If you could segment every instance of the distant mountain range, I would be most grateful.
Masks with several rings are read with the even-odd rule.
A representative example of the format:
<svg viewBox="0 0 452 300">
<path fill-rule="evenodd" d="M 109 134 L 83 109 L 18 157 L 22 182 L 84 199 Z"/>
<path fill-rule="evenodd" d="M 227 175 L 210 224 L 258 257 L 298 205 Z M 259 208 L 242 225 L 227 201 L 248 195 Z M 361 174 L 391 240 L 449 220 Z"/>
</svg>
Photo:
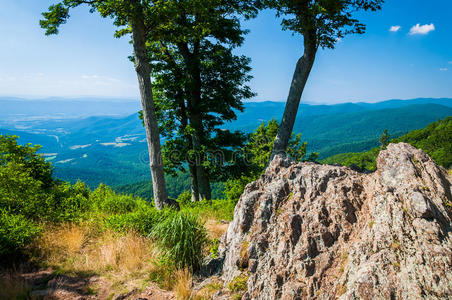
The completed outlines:
<svg viewBox="0 0 452 300">
<path fill-rule="evenodd" d="M 9 120 L 11 121 L 45 119 L 78 118 L 93 116 L 128 116 L 142 109 L 140 101 L 131 99 L 116 99 L 90 98 L 57 98 L 57 97 L 38 99 L 33 100 L 13 97 L 0 97 L 0 119 L 3 121 Z M 346 103 L 330 105 L 301 104 L 300 110 L 300 114 L 304 116 L 309 116 L 325 114 L 332 114 L 349 112 L 359 112 L 369 110 L 375 110 L 389 108 L 396 108 L 412 104 L 438 104 L 447 106 L 451 105 L 451 99 L 445 98 L 418 98 L 420 99 L 402 100 L 391 100 L 374 103 L 367 103 L 363 102 L 355 103 Z M 251 102 L 245 103 L 245 112 L 239 115 L 239 120 L 252 120 L 249 125 L 252 126 L 255 119 L 260 119 L 262 113 L 267 120 L 269 117 L 279 119 L 284 111 L 285 103 L 283 102 L 263 101 L 265 102 Z"/>
<path fill-rule="evenodd" d="M 0 134 L 14 134 L 20 136 L 20 142 L 44 145 L 42 151 L 53 162 L 57 176 L 66 180 L 74 181 L 79 178 L 93 186 L 101 182 L 113 185 L 120 185 L 149 179 L 146 150 L 145 133 L 137 113 L 140 108 L 139 102 L 128 101 L 124 102 L 91 99 L 91 100 L 76 99 L 61 101 L 49 99 L 28 101 L 24 100 L 0 98 Z M 378 144 L 378 139 L 385 128 L 395 138 L 414 129 L 422 128 L 430 123 L 452 115 L 452 99 L 424 99 L 392 100 L 375 103 L 348 103 L 332 105 L 301 105 L 294 129 L 295 134 L 301 132 L 304 140 L 308 142 L 308 152 L 320 152 L 320 158 L 325 158 L 335 154 L 347 152 L 358 152 L 370 149 Z M 238 113 L 238 119 L 226 125 L 228 129 L 252 132 L 260 123 L 275 119 L 280 121 L 284 110 L 285 102 L 245 102 L 245 111 Z"/>
<path fill-rule="evenodd" d="M 124 116 L 132 114 L 140 110 L 141 104 L 138 100 L 126 99 L 114 99 L 116 100 L 97 98 L 48 98 L 32 100 L 9 97 L 0 97 L 0 107 L 3 107 L 0 111 L 0 119 L 11 121 L 26 120 L 33 120 L 69 118 L 79 118 L 93 116 Z"/>
</svg>

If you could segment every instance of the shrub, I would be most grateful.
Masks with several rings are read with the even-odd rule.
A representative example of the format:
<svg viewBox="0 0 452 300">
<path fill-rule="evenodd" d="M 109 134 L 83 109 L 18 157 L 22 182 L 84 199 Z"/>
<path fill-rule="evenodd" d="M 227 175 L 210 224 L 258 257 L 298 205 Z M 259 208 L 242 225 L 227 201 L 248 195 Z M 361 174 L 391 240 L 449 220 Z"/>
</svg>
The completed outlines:
<svg viewBox="0 0 452 300">
<path fill-rule="evenodd" d="M 127 195 L 108 195 L 103 201 L 100 205 L 100 209 L 104 212 L 111 214 L 116 214 L 127 213 L 133 211 L 136 207 L 137 204 L 135 199 L 131 196 Z"/>
<path fill-rule="evenodd" d="M 6 208 L 13 212 L 22 214 L 28 217 L 32 217 L 38 214 L 45 214 L 49 209 L 48 199 L 47 199 L 46 194 L 43 190 L 41 182 L 33 178 L 28 170 L 22 165 L 11 162 L 6 164 L 0 164 L 0 207 Z"/>
<path fill-rule="evenodd" d="M 72 185 L 66 182 L 60 183 L 54 188 L 54 192 L 49 197 L 53 198 L 55 203 L 54 207 L 54 211 L 51 217 L 52 221 L 75 221 L 82 218 L 83 214 L 92 210 L 92 203 L 90 200 L 90 196 L 91 192 L 89 188 L 85 183 L 79 181 Z"/>
<path fill-rule="evenodd" d="M 176 268 L 187 268 L 193 271 L 199 270 L 202 264 L 206 248 L 208 244 L 207 232 L 197 216 L 184 213 L 177 213 L 173 212 L 168 214 L 165 219 L 161 220 L 153 229 L 150 236 L 155 239 L 156 243 L 162 251 L 164 257 L 175 264 Z"/>
<path fill-rule="evenodd" d="M 50 164 L 46 162 L 43 156 L 37 154 L 37 151 L 42 147 L 38 145 L 32 146 L 29 144 L 22 146 L 17 143 L 18 136 L 0 135 L 0 166 L 3 167 L 9 165 L 14 165 L 18 166 L 33 179 L 40 182 L 44 188 L 48 188 L 54 184 L 54 181 L 52 177 L 52 168 Z"/>
<path fill-rule="evenodd" d="M 7 255 L 11 255 L 21 251 L 25 247 L 38 235 L 40 231 L 40 227 L 36 225 L 32 222 L 26 219 L 24 216 L 12 214 L 4 209 L 0 209 L 0 256 L 3 257 Z"/>
<path fill-rule="evenodd" d="M 210 248 L 209 250 L 211 258 L 217 258 L 218 256 L 219 246 L 220 242 L 218 238 L 214 238 L 210 243 Z"/>
<path fill-rule="evenodd" d="M 210 219 L 215 219 L 219 221 L 224 220 L 230 221 L 232 219 L 236 201 L 231 201 L 227 199 L 217 199 L 213 200 L 206 200 L 195 202 L 191 202 L 184 206 L 182 206 L 181 211 L 186 212 L 192 214 L 196 214 L 205 220 Z"/>
<path fill-rule="evenodd" d="M 243 192 L 247 184 L 254 181 L 258 179 L 258 176 L 241 176 L 240 178 L 236 179 L 231 179 L 227 181 L 226 180 L 224 195 L 225 193 L 227 199 L 236 203 L 239 199 Z"/>
<path fill-rule="evenodd" d="M 178 196 L 177 201 L 179 204 L 181 206 L 189 204 L 191 201 L 191 194 L 189 190 L 185 191 Z"/>
<path fill-rule="evenodd" d="M 105 227 L 113 229 L 118 231 L 125 230 L 133 230 L 145 235 L 149 234 L 156 223 L 163 218 L 167 211 L 157 211 L 154 207 L 148 206 L 140 206 L 136 211 L 128 213 L 122 214 L 116 214 L 106 217 L 105 222 Z"/>
</svg>

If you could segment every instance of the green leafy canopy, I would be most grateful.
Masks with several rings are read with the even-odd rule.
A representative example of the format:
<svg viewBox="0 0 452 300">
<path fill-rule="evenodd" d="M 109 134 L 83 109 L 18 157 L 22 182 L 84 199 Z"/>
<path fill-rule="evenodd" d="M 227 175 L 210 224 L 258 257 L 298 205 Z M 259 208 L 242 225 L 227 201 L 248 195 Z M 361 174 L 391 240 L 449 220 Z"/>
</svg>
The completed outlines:
<svg viewBox="0 0 452 300">
<path fill-rule="evenodd" d="M 277 16 L 282 18 L 282 25 L 284 30 L 289 30 L 295 33 L 299 33 L 306 37 L 308 36 L 315 41 L 315 47 L 330 48 L 334 48 L 336 42 L 340 39 L 349 34 L 360 34 L 364 33 L 366 26 L 354 17 L 354 13 L 361 11 L 374 11 L 379 10 L 384 2 L 383 0 L 286 0 L 257 0 L 258 6 L 262 8 L 271 8 L 277 10 Z"/>
</svg>

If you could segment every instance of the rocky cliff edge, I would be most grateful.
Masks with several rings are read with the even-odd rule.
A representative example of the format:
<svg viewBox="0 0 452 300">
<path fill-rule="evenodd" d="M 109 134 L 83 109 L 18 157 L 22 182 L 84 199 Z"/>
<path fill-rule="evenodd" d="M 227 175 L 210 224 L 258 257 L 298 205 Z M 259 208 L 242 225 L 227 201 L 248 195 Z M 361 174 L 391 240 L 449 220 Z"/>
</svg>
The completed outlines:
<svg viewBox="0 0 452 300">
<path fill-rule="evenodd" d="M 222 240 L 221 250 L 224 260 L 222 277 L 227 284 L 239 277 L 247 279 L 247 290 L 241 299 L 417 299 L 421 298 L 440 299 L 452 297 L 452 239 L 451 226 L 452 180 L 444 169 L 440 167 L 425 153 L 407 144 L 389 144 L 386 150 L 380 152 L 377 161 L 377 171 L 371 174 L 362 174 L 345 167 L 323 165 L 312 163 L 294 163 L 277 155 L 260 179 L 247 186 L 235 209 L 234 218 Z"/>
</svg>

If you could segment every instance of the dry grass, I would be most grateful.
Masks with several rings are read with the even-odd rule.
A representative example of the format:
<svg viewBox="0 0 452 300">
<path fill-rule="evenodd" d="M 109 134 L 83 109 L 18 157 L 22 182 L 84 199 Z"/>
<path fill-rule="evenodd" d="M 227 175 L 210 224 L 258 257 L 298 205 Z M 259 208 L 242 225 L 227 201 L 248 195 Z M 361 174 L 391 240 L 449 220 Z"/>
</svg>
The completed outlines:
<svg viewBox="0 0 452 300">
<path fill-rule="evenodd" d="M 58 273 L 72 276 L 83 277 L 97 275 L 105 279 L 102 289 L 101 294 L 113 295 L 124 292 L 124 289 L 131 290 L 135 289 L 140 290 L 146 287 L 149 283 L 149 274 L 157 269 L 161 273 L 169 270 L 161 270 L 166 267 L 156 264 L 159 254 L 149 239 L 133 232 L 120 233 L 112 231 L 100 231 L 91 227 L 80 225 L 61 225 L 57 227 L 48 227 L 44 229 L 43 233 L 34 246 L 38 250 L 34 260 L 43 266 L 50 267 L 58 271 Z M 86 287 L 97 289 L 96 287 Z"/>
<path fill-rule="evenodd" d="M 36 248 L 40 250 L 41 255 L 40 259 L 47 265 L 61 269 L 69 273 L 95 273 L 99 274 L 111 271 L 127 274 L 134 273 L 138 270 L 144 270 L 146 265 L 150 265 L 155 260 L 156 253 L 150 240 L 135 233 L 129 232 L 122 234 L 111 231 L 107 231 L 100 233 L 95 233 L 87 227 L 72 225 L 64 225 L 57 228 L 49 227 L 43 232 L 42 236 L 37 242 Z"/>
<path fill-rule="evenodd" d="M 205 223 L 205 227 L 207 230 L 210 238 L 215 239 L 219 239 L 227 230 L 229 224 L 227 223 L 222 223 L 217 220 L 212 219 L 208 219 Z"/>
<path fill-rule="evenodd" d="M 177 299 L 180 300 L 187 300 L 191 298 L 192 290 L 192 275 L 188 270 L 184 269 L 185 270 L 177 270 L 174 275 L 175 275 L 175 284 L 173 288 L 173 290 L 175 293 Z"/>
<path fill-rule="evenodd" d="M 159 261 L 160 254 L 149 239 L 133 232 L 120 233 L 113 231 L 101 231 L 90 226 L 67 224 L 56 227 L 46 227 L 34 246 L 34 248 L 39 250 L 35 260 L 43 265 L 56 269 L 60 273 L 76 276 L 86 276 L 97 275 L 103 278 L 102 287 L 93 287 L 99 295 L 116 295 L 132 289 L 142 290 L 151 281 L 155 282 L 162 288 L 169 291 L 173 291 L 177 299 L 211 299 L 212 295 L 222 287 L 222 283 L 216 283 L 206 287 L 193 296 L 192 287 L 192 274 L 187 270 L 175 270 L 163 261 Z M 228 225 L 209 219 L 205 225 L 211 238 L 220 238 L 227 229 Z M 7 281 L 4 281 L 0 289 L 12 291 L 16 290 L 19 294 L 29 290 L 25 283 L 20 287 L 20 281 L 13 281 L 17 288 L 3 288 Z M 0 299 L 6 299 L 15 297 L 4 297 L 0 293 Z"/>
<path fill-rule="evenodd" d="M 48 227 L 41 236 L 37 242 L 36 247 L 41 250 L 42 253 L 61 256 L 61 255 L 70 256 L 77 254 L 82 248 L 85 243 L 86 243 L 88 235 L 88 228 L 80 226 L 76 226 L 71 224 L 65 224 L 58 227 Z"/>
</svg>

